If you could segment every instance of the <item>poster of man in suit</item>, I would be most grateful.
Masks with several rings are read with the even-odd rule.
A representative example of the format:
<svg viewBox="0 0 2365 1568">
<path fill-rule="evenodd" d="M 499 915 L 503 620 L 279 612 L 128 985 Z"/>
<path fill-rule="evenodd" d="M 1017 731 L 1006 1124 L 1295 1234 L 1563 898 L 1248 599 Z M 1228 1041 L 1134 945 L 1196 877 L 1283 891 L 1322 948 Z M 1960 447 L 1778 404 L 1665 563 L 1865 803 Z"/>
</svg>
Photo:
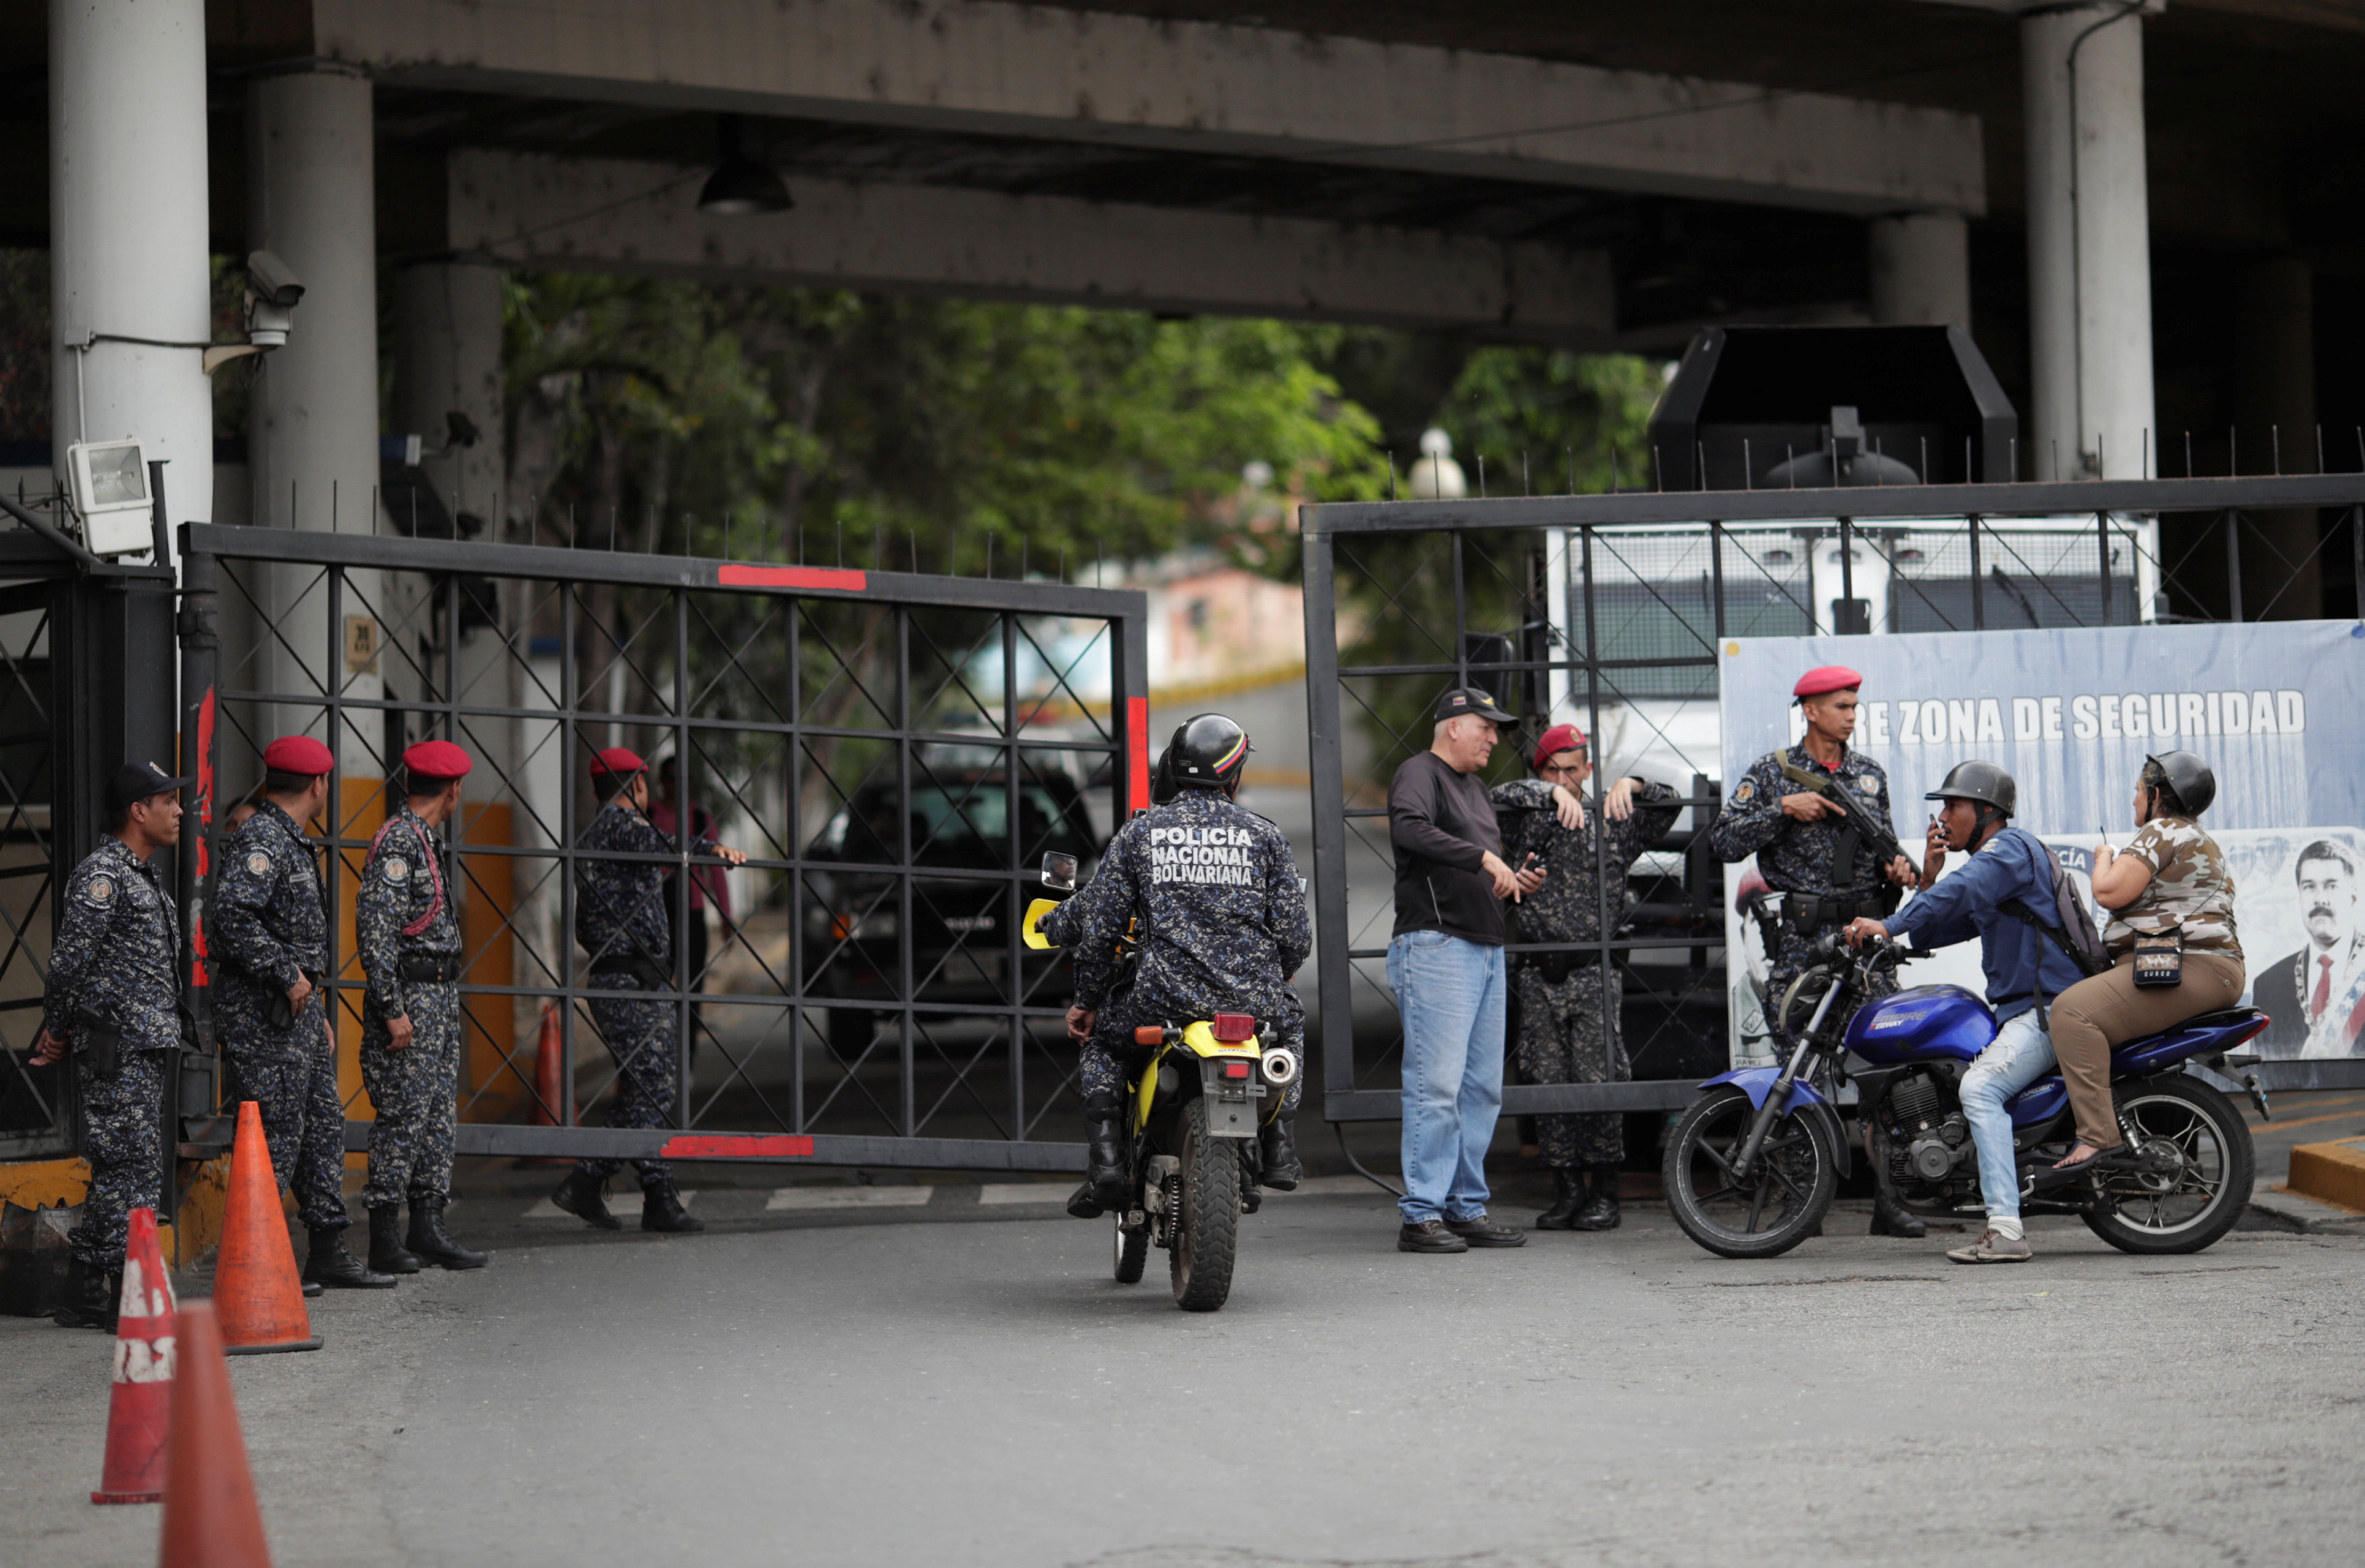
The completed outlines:
<svg viewBox="0 0 2365 1568">
<path fill-rule="evenodd" d="M 2260 1038 L 2261 1055 L 2275 1058 L 2348 1057 L 2365 1054 L 2359 1032 L 2365 1024 L 2365 930 L 2359 928 L 2359 857 L 2352 845 L 2326 836 L 2310 841 L 2299 849 L 2289 871 L 2305 938 L 2297 950 L 2253 965 L 2253 1003 L 2270 1014 L 2274 1024 Z"/>
</svg>

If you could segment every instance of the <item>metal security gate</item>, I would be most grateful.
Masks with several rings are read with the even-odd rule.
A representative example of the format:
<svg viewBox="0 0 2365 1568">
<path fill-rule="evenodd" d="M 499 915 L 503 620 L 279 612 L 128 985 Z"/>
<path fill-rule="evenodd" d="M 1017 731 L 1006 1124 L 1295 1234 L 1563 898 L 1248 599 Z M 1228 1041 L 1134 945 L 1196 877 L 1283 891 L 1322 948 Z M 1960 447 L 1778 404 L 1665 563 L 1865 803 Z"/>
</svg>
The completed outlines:
<svg viewBox="0 0 2365 1568">
<path fill-rule="evenodd" d="M 1719 642 L 1729 636 L 2060 627 L 2240 618 L 2247 601 L 2271 609 L 2303 575 L 2352 575 L 2365 605 L 2365 473 L 2301 476 L 1626 494 L 1315 505 L 1302 509 L 1316 868 L 1314 881 L 1325 1115 L 1334 1121 L 1396 1119 L 1401 1034 L 1384 974 L 1393 869 L 1384 792 L 1397 765 L 1429 745 L 1431 705 L 1450 685 L 1484 685 L 1519 713 L 1575 719 L 1596 741 L 1596 761 L 1652 757 L 1654 776 L 1692 781 L 1676 832 L 1634 867 L 1625 911 L 1606 910 L 1598 943 L 1513 945 L 1512 953 L 1566 951 L 1619 974 L 1635 1082 L 1603 1085 L 1511 1085 L 1506 1114 L 1670 1109 L 1689 1103 L 1698 1079 L 1725 1066 L 1728 981 L 1721 869 L 1703 838 L 1723 799 L 1715 728 Z M 2262 521 L 2327 511 L 2338 519 L 2312 554 L 2272 557 L 2273 581 L 2242 589 L 2241 562 L 2278 538 Z M 2363 1061 L 2265 1063 L 2270 1088 L 2365 1085 Z M 2162 556 L 2160 518 L 2178 519 L 2176 553 Z M 1499 751 L 1489 778 L 1519 776 Z"/>
<path fill-rule="evenodd" d="M 80 1111 L 69 1062 L 31 1068 L 28 1055 L 39 1028 L 59 887 L 107 825 L 101 800 L 107 777 L 128 758 L 172 765 L 173 577 L 169 569 L 98 561 L 66 539 L 39 511 L 0 497 L 0 506 L 18 525 L 0 533 L 0 1160 L 70 1157 L 80 1146 Z M 151 468 L 161 508 L 162 465 Z M 171 851 L 163 851 L 166 875 L 174 873 Z"/>
<path fill-rule="evenodd" d="M 1074 1053 L 1061 1022 L 1072 982 L 1062 959 L 1024 948 L 1017 924 L 1046 850 L 1095 857 L 1110 831 L 1147 798 L 1144 596 L 1063 584 L 273 529 L 196 527 L 187 539 L 186 724 L 201 735 L 212 855 L 270 737 L 297 732 L 327 740 L 341 756 L 321 846 L 332 913 L 329 982 L 356 1149 L 368 1129 L 353 1069 L 364 983 L 352 946 L 353 892 L 404 745 L 430 736 L 454 740 L 474 756 L 448 870 L 466 943 L 459 1151 L 469 1155 L 647 1157 L 1039 1170 L 1081 1169 Z M 750 859 L 723 881 L 715 861 L 667 857 L 678 1019 L 675 1126 L 651 1132 L 599 1126 L 617 1075 L 584 1003 L 598 995 L 573 936 L 579 836 L 598 809 L 587 766 L 597 751 L 618 745 L 679 766 L 678 798 Z M 691 907 L 731 897 L 731 920 Z"/>
</svg>

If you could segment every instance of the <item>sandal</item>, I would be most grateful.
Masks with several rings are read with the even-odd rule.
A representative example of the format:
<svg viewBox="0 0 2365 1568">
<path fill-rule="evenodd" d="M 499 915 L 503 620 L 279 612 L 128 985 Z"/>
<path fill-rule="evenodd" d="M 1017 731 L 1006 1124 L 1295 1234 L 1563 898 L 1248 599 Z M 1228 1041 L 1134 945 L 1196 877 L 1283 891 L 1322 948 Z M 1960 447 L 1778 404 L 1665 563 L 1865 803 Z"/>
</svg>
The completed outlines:
<svg viewBox="0 0 2365 1568">
<path fill-rule="evenodd" d="M 2098 1160 L 2111 1159 L 2124 1155 L 2127 1151 L 2124 1142 L 2106 1147 L 2096 1147 L 2080 1138 L 2066 1157 L 2051 1168 L 2056 1170 L 2068 1171 L 2084 1169 Z M 2080 1149 L 2086 1151 L 2083 1159 L 2079 1157 Z"/>
</svg>

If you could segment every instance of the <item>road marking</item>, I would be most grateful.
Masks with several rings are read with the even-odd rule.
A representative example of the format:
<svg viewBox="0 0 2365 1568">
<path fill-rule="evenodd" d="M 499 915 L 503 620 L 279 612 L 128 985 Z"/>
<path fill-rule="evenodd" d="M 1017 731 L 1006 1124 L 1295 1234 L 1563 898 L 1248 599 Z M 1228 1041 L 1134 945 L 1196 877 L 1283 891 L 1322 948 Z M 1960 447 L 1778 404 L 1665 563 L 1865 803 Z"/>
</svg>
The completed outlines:
<svg viewBox="0 0 2365 1568">
<path fill-rule="evenodd" d="M 979 1204 L 986 1205 L 1063 1202 L 1071 1190 L 1061 1184 L 1042 1182 L 1021 1183 L 981 1183 L 979 1188 Z"/>
<path fill-rule="evenodd" d="M 2365 1110 L 2356 1110 L 2292 1120 L 2278 1120 L 2255 1125 L 2254 1132 L 2271 1132 L 2338 1121 L 2365 1121 Z"/>
<path fill-rule="evenodd" d="M 528 1219 L 558 1219 L 580 1221 L 581 1217 L 558 1208 L 551 1197 L 544 1198 L 526 1211 L 522 1217 Z M 697 1190 L 680 1190 L 678 1195 L 685 1208 L 692 1206 L 698 1195 Z M 622 1198 L 628 1198 L 630 1194 L 623 1194 Z"/>
<path fill-rule="evenodd" d="M 766 1211 L 836 1209 L 841 1208 L 918 1206 L 929 1204 L 936 1190 L 935 1186 L 911 1185 L 903 1186 L 791 1187 L 775 1190 L 767 1201 Z"/>
</svg>

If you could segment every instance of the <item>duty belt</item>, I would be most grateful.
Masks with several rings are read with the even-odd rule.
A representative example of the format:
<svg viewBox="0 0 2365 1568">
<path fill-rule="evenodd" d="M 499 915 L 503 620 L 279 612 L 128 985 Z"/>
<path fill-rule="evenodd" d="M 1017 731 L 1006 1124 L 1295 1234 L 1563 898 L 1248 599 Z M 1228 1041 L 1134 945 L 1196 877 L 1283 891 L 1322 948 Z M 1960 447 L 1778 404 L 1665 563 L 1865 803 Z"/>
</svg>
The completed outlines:
<svg viewBox="0 0 2365 1568">
<path fill-rule="evenodd" d="M 1831 894 L 1804 894 L 1793 891 L 1785 899 L 1784 918 L 1792 927 L 1810 932 L 1846 924 L 1859 917 L 1882 919 L 1894 909 L 1881 895 L 1860 899 Z"/>
<path fill-rule="evenodd" d="M 443 956 L 411 956 L 403 958 L 398 963 L 398 971 L 402 979 L 409 981 L 429 983 L 452 983 L 460 978 L 463 965 L 458 955 Z"/>
</svg>

